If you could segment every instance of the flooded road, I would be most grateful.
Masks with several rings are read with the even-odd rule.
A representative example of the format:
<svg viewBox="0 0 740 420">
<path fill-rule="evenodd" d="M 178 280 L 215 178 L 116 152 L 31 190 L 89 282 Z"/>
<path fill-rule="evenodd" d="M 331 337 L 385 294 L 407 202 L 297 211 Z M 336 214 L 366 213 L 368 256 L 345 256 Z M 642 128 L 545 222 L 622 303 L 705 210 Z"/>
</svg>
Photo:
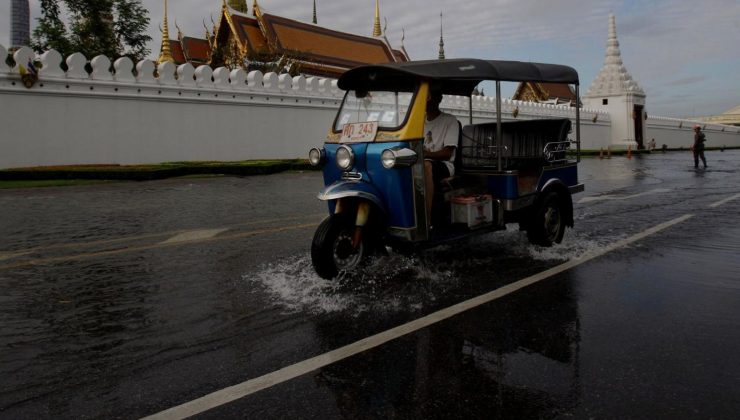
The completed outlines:
<svg viewBox="0 0 740 420">
<path fill-rule="evenodd" d="M 204 418 L 733 418 L 740 410 L 740 218 L 740 151 L 707 152 L 709 169 L 696 171 L 689 152 L 584 160 L 579 170 L 587 191 L 574 196 L 576 229 L 568 230 L 563 243 L 547 250 L 527 244 L 526 235 L 514 229 L 432 249 L 412 257 L 393 255 L 376 259 L 364 270 L 331 283 L 317 277 L 311 268 L 309 250 L 313 230 L 325 215 L 325 205 L 314 198 L 322 183 L 319 173 L 293 173 L 247 178 L 176 179 L 142 183 L 0 191 L 0 326 L 0 418 L 137 418 L 150 415 L 317 357 L 431 315 L 440 319 L 340 359 L 291 377 L 279 377 L 263 389 L 198 414 Z M 573 264 L 528 286 L 446 317 L 437 314 L 461 303 L 569 263 Z"/>
</svg>

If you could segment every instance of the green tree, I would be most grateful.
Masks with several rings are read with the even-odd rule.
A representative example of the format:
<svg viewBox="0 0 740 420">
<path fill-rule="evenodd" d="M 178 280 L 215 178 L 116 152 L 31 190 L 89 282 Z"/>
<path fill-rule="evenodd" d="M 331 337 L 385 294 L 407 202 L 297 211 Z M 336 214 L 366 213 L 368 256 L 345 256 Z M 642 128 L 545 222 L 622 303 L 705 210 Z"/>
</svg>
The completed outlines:
<svg viewBox="0 0 740 420">
<path fill-rule="evenodd" d="M 51 47 L 66 55 L 79 51 L 89 58 L 102 54 L 112 59 L 125 55 L 137 61 L 149 54 L 146 44 L 152 39 L 145 32 L 150 21 L 147 12 L 141 4 L 141 0 L 42 0 L 42 16 L 34 33 L 34 47 L 39 53 Z M 64 3 L 69 14 L 67 26 L 60 19 L 60 3 Z"/>
<path fill-rule="evenodd" d="M 54 49 L 66 56 L 72 53 L 70 43 L 67 37 L 67 32 L 65 26 L 60 17 L 60 8 L 57 0 L 41 0 L 42 15 L 38 20 L 38 24 L 33 33 L 32 48 L 38 52 L 41 53 L 50 49 Z"/>
<path fill-rule="evenodd" d="M 139 59 L 143 58 L 150 53 L 146 46 L 151 39 L 146 33 L 150 20 L 148 16 L 148 12 L 142 6 L 140 0 L 116 0 L 115 2 L 118 18 L 116 21 L 114 30 L 119 45 L 124 45 L 124 54 Z"/>
</svg>

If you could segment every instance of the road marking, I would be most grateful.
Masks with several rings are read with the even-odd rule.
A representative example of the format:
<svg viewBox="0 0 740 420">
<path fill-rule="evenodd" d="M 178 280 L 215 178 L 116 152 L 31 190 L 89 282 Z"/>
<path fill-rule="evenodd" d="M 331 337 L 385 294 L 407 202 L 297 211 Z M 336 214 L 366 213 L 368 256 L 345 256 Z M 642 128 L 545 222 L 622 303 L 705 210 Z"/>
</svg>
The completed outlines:
<svg viewBox="0 0 740 420">
<path fill-rule="evenodd" d="M 221 229 L 209 229 L 189 231 L 178 234 L 160 243 L 163 244 L 171 244 L 176 243 L 193 241 L 212 238 L 224 232 L 230 230 L 227 228 L 223 228 Z"/>
<path fill-rule="evenodd" d="M 125 237 L 84 242 L 75 242 L 49 245 L 30 248 L 15 251 L 11 251 L 11 255 L 17 255 L 49 250 L 59 249 L 74 248 L 114 244 L 123 242 L 164 237 L 172 235 L 176 235 L 187 232 L 187 230 L 173 230 L 157 233 L 145 234 Z M 259 220 L 231 225 L 222 228 L 227 230 L 242 227 L 293 220 L 312 218 L 321 216 L 325 216 L 325 212 L 319 214 L 315 214 L 282 218 Z"/>
<path fill-rule="evenodd" d="M 9 259 L 13 259 L 27 254 L 30 252 L 12 252 L 8 253 L 0 253 L 0 261 L 8 260 Z"/>
<path fill-rule="evenodd" d="M 33 260 L 21 261 L 4 265 L 0 265 L 0 270 L 60 262 L 73 261 L 139 251 L 194 244 L 236 239 L 240 239 L 249 237 L 302 229 L 310 227 L 315 227 L 317 223 L 309 223 L 305 224 L 295 225 L 278 228 L 253 231 L 232 234 L 215 237 L 168 243 L 162 242 L 154 244 L 103 251 L 66 256 L 43 258 Z"/>
<path fill-rule="evenodd" d="M 602 249 L 589 251 L 579 257 L 542 272 L 507 285 L 500 288 L 391 329 L 317 356 L 283 368 L 268 374 L 216 391 L 194 400 L 168 409 L 144 418 L 148 420 L 155 419 L 180 419 L 189 417 L 226 404 L 273 386 L 290 380 L 381 345 L 502 297 L 571 269 L 595 258 L 599 257 L 690 219 L 695 215 L 689 214 L 658 225 L 625 239 L 621 240 Z"/>
<path fill-rule="evenodd" d="M 715 203 L 714 203 L 708 206 L 711 208 L 715 208 L 725 204 L 729 202 L 737 199 L 740 198 L 740 194 L 736 194 L 736 195 L 730 197 Z"/>
<path fill-rule="evenodd" d="M 658 194 L 663 193 L 670 192 L 670 189 L 656 189 L 628 196 L 608 195 L 603 195 L 597 196 L 585 197 L 578 201 L 579 204 L 597 201 L 616 200 L 626 200 L 648 195 Z"/>
</svg>

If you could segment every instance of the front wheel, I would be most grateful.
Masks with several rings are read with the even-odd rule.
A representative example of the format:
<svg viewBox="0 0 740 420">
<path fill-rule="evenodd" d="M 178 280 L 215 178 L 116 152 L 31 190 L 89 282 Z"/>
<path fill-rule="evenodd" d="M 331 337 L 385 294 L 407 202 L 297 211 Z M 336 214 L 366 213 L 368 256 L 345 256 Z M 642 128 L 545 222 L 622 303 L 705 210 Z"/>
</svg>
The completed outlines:
<svg viewBox="0 0 740 420">
<path fill-rule="evenodd" d="M 547 247 L 551 246 L 555 243 L 560 243 L 563 239 L 565 228 L 562 199 L 558 193 L 554 192 L 549 192 L 540 200 L 538 205 L 532 214 L 532 218 L 528 224 L 527 235 L 530 243 Z"/>
<path fill-rule="evenodd" d="M 353 236 L 356 229 L 351 219 L 340 214 L 334 214 L 325 219 L 316 230 L 312 243 L 311 253 L 313 267 L 319 276 L 326 279 L 333 279 L 341 271 L 353 270 L 360 265 L 367 255 L 368 247 L 365 239 L 361 240 L 357 247 L 353 246 Z"/>
</svg>

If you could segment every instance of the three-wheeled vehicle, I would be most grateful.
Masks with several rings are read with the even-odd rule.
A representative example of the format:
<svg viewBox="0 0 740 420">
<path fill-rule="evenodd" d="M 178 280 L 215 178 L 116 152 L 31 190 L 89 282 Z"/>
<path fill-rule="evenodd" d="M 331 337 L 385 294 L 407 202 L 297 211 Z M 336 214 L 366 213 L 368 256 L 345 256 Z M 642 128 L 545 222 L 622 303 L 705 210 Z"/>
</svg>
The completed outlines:
<svg viewBox="0 0 740 420">
<path fill-rule="evenodd" d="M 308 156 L 311 164 L 323 167 L 324 188 L 317 197 L 328 202 L 329 215 L 316 230 L 311 249 L 313 267 L 320 276 L 329 279 L 341 272 L 354 269 L 369 255 L 390 249 L 411 250 L 463 238 L 470 235 L 505 229 L 506 223 L 518 223 L 533 244 L 547 246 L 561 242 L 566 226 L 573 227 L 573 208 L 571 195 L 585 189 L 578 181 L 577 164 L 580 160 L 580 113 L 577 101 L 575 108 L 575 141 L 568 137 L 573 132 L 570 118 L 550 118 L 525 121 L 501 121 L 501 82 L 549 82 L 575 85 L 576 100 L 580 99 L 578 73 L 571 67 L 550 64 L 472 59 L 450 59 L 362 66 L 343 73 L 337 84 L 346 94 L 323 147 L 311 149 Z M 468 97 L 468 125 L 459 124 L 459 138 L 454 161 L 454 175 L 435 186 L 431 217 L 426 210 L 424 127 L 430 87 L 457 98 Z M 481 81 L 496 81 L 496 119 L 474 123 L 472 92 Z"/>
</svg>

